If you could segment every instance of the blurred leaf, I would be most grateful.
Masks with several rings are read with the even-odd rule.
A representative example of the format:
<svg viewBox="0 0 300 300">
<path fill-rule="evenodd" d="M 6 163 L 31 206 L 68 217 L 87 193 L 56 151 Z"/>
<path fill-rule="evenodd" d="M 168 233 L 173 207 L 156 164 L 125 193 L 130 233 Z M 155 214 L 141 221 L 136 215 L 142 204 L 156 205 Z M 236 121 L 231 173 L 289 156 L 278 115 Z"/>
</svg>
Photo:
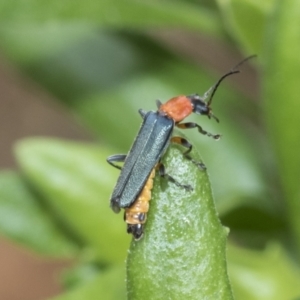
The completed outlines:
<svg viewBox="0 0 300 300">
<path fill-rule="evenodd" d="M 48 26 L 44 31 L 40 28 L 28 30 L 23 34 L 28 38 L 20 44 L 19 31 L 17 31 L 15 43 L 10 40 L 11 34 L 4 35 L 4 46 L 8 56 L 13 59 L 38 82 L 48 89 L 62 101 L 72 106 L 82 101 L 89 96 L 101 92 L 113 91 L 129 80 L 134 79 L 145 73 L 158 73 L 163 70 L 165 65 L 176 62 L 173 55 L 142 34 L 122 33 L 103 31 L 99 32 L 89 31 L 83 34 L 84 28 L 78 31 L 76 27 L 67 26 L 62 29 L 54 26 Z M 38 51 L 32 49 L 35 44 L 42 44 Z M 69 44 L 65 49 L 61 44 Z M 52 41 L 51 46 L 48 47 L 49 40 Z M 55 48 L 54 53 L 48 51 Z"/>
<path fill-rule="evenodd" d="M 226 269 L 225 247 L 227 231 L 221 225 L 216 213 L 206 172 L 199 169 L 191 162 L 183 158 L 182 151 L 172 145 L 164 159 L 168 173 L 181 183 L 193 185 L 194 191 L 189 192 L 156 176 L 148 219 L 145 228 L 145 233 L 142 241 L 132 241 L 127 260 L 127 286 L 129 299 L 152 299 L 233 299 Z M 193 158 L 201 162 L 200 156 L 193 151 Z"/>
<path fill-rule="evenodd" d="M 148 38 L 139 34 L 119 33 L 103 32 L 91 33 L 83 39 L 65 50 L 53 56 L 47 57 L 43 60 L 39 60 L 26 66 L 26 70 L 39 82 L 46 87 L 62 101 L 69 105 L 84 104 L 84 99 L 96 93 L 103 93 L 117 89 L 129 80 L 134 79 L 142 74 L 154 71 L 157 72 L 163 68 L 171 60 L 174 64 L 174 56 Z"/>
<path fill-rule="evenodd" d="M 297 299 L 300 295 L 299 285 L 300 279 L 300 272 L 279 245 L 270 245 L 264 252 L 247 250 L 231 246 L 228 250 L 228 266 L 230 278 L 236 299 L 251 300 L 270 300 Z"/>
<path fill-rule="evenodd" d="M 52 22 L 37 26 L 36 24 L 28 24 L 21 26 L 17 23 L 12 24 L 8 27 L 0 27 L 0 33 L 1 39 L 0 43 L 1 51 L 5 52 L 8 58 L 22 67 L 30 65 L 45 60 L 45 59 L 59 54 L 69 47 L 90 36 L 93 31 L 90 26 L 77 23 L 76 22 L 68 24 L 62 25 L 56 22 Z"/>
<path fill-rule="evenodd" d="M 41 24 L 49 22 L 79 22 L 93 26 L 104 26 L 112 28 L 130 28 L 135 30 L 163 27 L 177 27 L 196 30 L 200 30 L 211 35 L 219 35 L 222 30 L 214 11 L 205 6 L 201 6 L 185 1 L 166 1 L 162 2 L 144 1 L 129 0 L 125 2 L 121 0 L 95 2 L 94 0 L 86 0 L 86 2 L 66 0 L 63 3 L 59 0 L 54 0 L 50 2 L 45 1 L 31 0 L 24 1 L 20 0 L 14 1 L 4 0 L 0 2 L 0 18 L 2 25 L 19 24 L 20 26 L 28 24 Z"/>
<path fill-rule="evenodd" d="M 31 192 L 18 174 L 9 171 L 0 173 L 0 232 L 8 238 L 24 246 L 41 254 L 56 257 L 68 257 L 74 255 L 77 251 L 78 246 L 74 244 L 72 240 L 68 239 L 53 220 L 50 215 L 46 213 L 45 208 L 38 200 L 36 195 Z"/>
<path fill-rule="evenodd" d="M 61 275 L 63 286 L 68 290 L 69 290 L 76 287 L 77 286 L 82 285 L 88 282 L 92 281 L 98 276 L 100 272 L 105 272 L 111 267 L 109 266 L 102 266 L 98 264 L 93 261 L 87 261 L 89 262 L 82 261 L 84 262 L 80 262 L 76 265 L 66 270 L 64 270 L 62 276 Z"/>
<path fill-rule="evenodd" d="M 118 174 L 117 170 L 108 165 L 106 158 L 109 153 L 101 148 L 91 145 L 60 141 L 56 140 L 38 138 L 36 139 L 27 139 L 18 143 L 16 150 L 17 158 L 22 170 L 29 180 L 35 187 L 46 199 L 56 211 L 61 219 L 81 238 L 97 257 L 98 259 L 109 262 L 124 260 L 129 240 L 123 222 L 122 217 L 114 215 L 109 206 L 109 197 L 112 190 L 113 184 Z"/>
<path fill-rule="evenodd" d="M 288 219 L 293 229 L 296 242 L 298 248 L 297 252 L 300 253 L 300 187 L 299 183 L 300 177 L 300 157 L 299 153 L 300 145 L 299 116 L 300 107 L 298 78 L 300 78 L 300 31 L 299 27 L 300 11 L 300 2 L 296 0 L 289 0 L 287 1 L 277 1 L 277 5 L 268 28 L 267 39 L 264 50 L 265 70 L 263 81 L 263 95 L 266 121 L 271 142 L 273 143 L 274 149 L 277 159 L 273 168 L 273 172 L 279 174 L 283 190 L 283 194 L 282 198 L 286 201 L 288 214 Z"/>
<path fill-rule="evenodd" d="M 251 202 L 253 199 L 248 199 L 247 203 L 237 205 L 225 215 L 222 216 L 222 223 L 230 228 L 230 239 L 234 241 L 238 241 L 239 245 L 255 248 L 263 248 L 268 244 L 270 240 L 279 240 L 286 241 L 287 224 L 282 213 L 272 211 L 271 209 L 263 209 L 262 207 L 254 206 Z M 254 199 L 257 203 L 259 199 Z"/>
<path fill-rule="evenodd" d="M 51 300 L 81 300 L 96 299 L 115 300 L 119 300 L 126 299 L 126 295 L 124 275 L 125 273 L 123 267 L 117 266 L 99 274 L 95 279 L 89 282 L 77 287 L 70 291 L 57 297 L 51 298 Z"/>
<path fill-rule="evenodd" d="M 258 0 L 219 0 L 217 1 L 222 12 L 225 24 L 231 36 L 235 38 L 239 42 L 240 46 L 247 54 L 257 53 L 257 54 L 261 53 L 265 35 L 265 29 L 268 17 L 273 7 L 274 0 L 266 0 L 262 1 Z"/>
</svg>

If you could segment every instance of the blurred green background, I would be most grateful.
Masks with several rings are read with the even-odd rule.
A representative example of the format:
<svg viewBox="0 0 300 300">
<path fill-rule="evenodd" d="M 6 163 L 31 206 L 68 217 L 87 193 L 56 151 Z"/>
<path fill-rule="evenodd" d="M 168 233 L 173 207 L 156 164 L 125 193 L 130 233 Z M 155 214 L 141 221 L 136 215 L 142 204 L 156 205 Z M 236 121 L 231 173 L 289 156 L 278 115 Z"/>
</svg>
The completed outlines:
<svg viewBox="0 0 300 300">
<path fill-rule="evenodd" d="M 106 163 L 105 158 L 112 153 L 126 153 L 141 122 L 137 109 L 153 110 L 158 97 L 163 102 L 178 94 L 204 93 L 218 78 L 246 56 L 255 54 L 259 56 L 241 67 L 242 73 L 228 78 L 217 91 L 212 106 L 221 124 L 196 116 L 191 118 L 210 132 L 223 134 L 218 143 L 193 131 L 186 133 L 193 144 L 201 153 L 209 173 L 216 205 L 222 224 L 230 228 L 228 243 L 228 271 L 236 299 L 295 299 L 300 296 L 300 133 L 299 102 L 300 56 L 300 4 L 298 0 L 274 1 L 243 0 L 189 1 L 73 1 L 1 0 L 0 5 L 1 96 L 1 146 L 3 155 L 0 179 L 0 231 L 2 236 L 42 257 L 72 262 L 72 268 L 60 275 L 65 289 L 63 295 L 52 298 L 56 292 L 48 290 L 25 298 L 23 289 L 7 294 L 0 299 L 125 299 L 124 263 L 130 239 L 124 232 L 122 217 L 113 215 L 108 206 L 108 200 L 118 173 Z M 7 152 L 14 153 L 14 162 Z M 14 152 L 9 148 L 14 142 Z"/>
</svg>

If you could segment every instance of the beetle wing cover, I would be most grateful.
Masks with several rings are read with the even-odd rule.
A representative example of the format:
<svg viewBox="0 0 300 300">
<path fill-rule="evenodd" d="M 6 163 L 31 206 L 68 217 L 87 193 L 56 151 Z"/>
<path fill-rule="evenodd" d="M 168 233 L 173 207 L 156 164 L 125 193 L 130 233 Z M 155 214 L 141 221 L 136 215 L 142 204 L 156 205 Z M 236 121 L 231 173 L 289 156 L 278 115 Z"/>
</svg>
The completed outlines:
<svg viewBox="0 0 300 300">
<path fill-rule="evenodd" d="M 144 120 L 133 144 L 127 156 L 113 192 L 111 198 L 111 206 L 114 211 L 117 212 L 122 208 L 129 207 L 137 198 L 145 184 L 152 170 L 164 153 L 169 144 L 170 139 L 174 126 L 173 120 L 156 112 L 150 111 L 145 115 Z"/>
</svg>

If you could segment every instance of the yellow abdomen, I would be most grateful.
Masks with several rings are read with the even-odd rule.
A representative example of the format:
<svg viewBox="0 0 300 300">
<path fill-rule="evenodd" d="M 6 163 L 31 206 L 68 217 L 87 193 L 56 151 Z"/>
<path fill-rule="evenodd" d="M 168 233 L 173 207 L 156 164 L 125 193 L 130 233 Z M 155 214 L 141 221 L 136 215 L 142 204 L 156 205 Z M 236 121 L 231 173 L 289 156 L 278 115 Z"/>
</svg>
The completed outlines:
<svg viewBox="0 0 300 300">
<path fill-rule="evenodd" d="M 151 172 L 149 177 L 145 185 L 136 201 L 130 207 L 125 209 L 124 219 L 127 224 L 127 232 L 132 233 L 135 239 L 137 240 L 141 238 L 143 234 L 143 225 L 146 221 L 147 217 L 147 213 L 149 209 L 149 202 L 151 199 L 151 191 L 153 187 L 153 179 L 155 176 L 155 167 Z"/>
</svg>

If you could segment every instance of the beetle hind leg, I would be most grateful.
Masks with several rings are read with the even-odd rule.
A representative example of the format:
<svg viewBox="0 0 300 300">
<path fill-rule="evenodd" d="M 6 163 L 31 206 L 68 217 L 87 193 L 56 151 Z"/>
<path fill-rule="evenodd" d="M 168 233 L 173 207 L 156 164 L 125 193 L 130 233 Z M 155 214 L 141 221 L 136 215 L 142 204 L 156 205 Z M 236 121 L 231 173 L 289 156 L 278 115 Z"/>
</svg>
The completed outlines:
<svg viewBox="0 0 300 300">
<path fill-rule="evenodd" d="M 175 184 L 177 186 L 183 188 L 188 191 L 192 191 L 193 189 L 191 185 L 188 185 L 182 184 L 175 179 L 171 176 L 165 172 L 165 168 L 163 164 L 162 163 L 158 163 L 157 168 L 160 176 Z"/>
<path fill-rule="evenodd" d="M 171 138 L 171 142 L 174 143 L 179 144 L 188 149 L 183 153 L 184 157 L 185 157 L 191 161 L 193 163 L 199 168 L 202 170 L 206 170 L 206 167 L 203 162 L 199 162 L 195 160 L 191 157 L 189 153 L 191 152 L 192 148 L 193 147 L 191 143 L 190 143 L 184 138 L 177 136 L 175 136 Z"/>
</svg>

